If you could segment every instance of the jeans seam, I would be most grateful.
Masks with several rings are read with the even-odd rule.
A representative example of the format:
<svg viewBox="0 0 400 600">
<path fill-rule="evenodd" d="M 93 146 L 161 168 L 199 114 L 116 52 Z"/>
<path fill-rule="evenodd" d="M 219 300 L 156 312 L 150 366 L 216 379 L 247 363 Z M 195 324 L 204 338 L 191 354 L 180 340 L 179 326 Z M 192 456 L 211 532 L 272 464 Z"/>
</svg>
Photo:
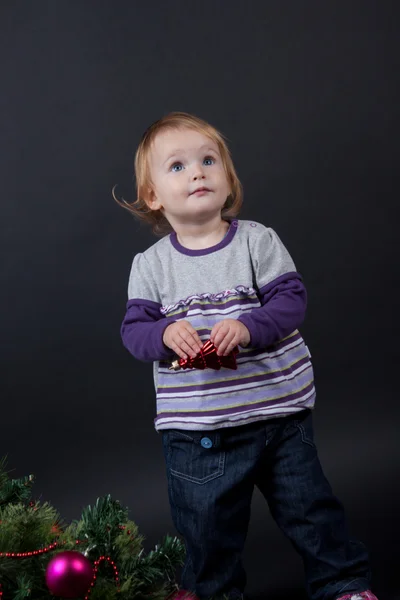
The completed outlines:
<svg viewBox="0 0 400 600">
<path fill-rule="evenodd" d="M 211 474 L 204 478 L 198 478 L 182 473 L 171 468 L 171 474 L 177 477 L 197 484 L 202 485 L 206 483 L 223 475 L 224 474 L 225 460 L 225 452 L 221 452 L 219 460 L 218 470 L 214 473 Z"/>
<path fill-rule="evenodd" d="M 295 423 L 296 426 L 299 430 L 301 434 L 302 441 L 312 447 L 316 446 L 315 445 L 312 441 L 307 438 L 307 435 L 305 430 L 302 424 L 298 422 Z"/>
<path fill-rule="evenodd" d="M 178 436 L 178 437 L 182 437 L 187 439 L 193 442 L 194 442 L 194 438 L 191 436 L 182 432 L 183 431 L 177 431 L 173 430 L 174 434 Z"/>
</svg>

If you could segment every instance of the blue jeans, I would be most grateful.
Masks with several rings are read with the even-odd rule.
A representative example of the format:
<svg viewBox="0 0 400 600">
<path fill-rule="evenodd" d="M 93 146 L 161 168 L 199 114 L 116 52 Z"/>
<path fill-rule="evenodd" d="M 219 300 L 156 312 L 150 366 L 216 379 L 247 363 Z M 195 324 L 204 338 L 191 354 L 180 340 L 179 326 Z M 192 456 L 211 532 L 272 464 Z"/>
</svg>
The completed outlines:
<svg viewBox="0 0 400 600">
<path fill-rule="evenodd" d="M 321 467 L 313 439 L 312 413 L 309 409 L 288 417 L 266 420 L 248 425 L 207 431 L 162 430 L 163 445 L 166 462 L 169 498 L 174 525 L 184 539 L 186 550 L 186 558 L 181 577 L 181 587 L 196 593 L 200 600 L 225 596 L 231 599 L 242 598 L 246 582 L 246 576 L 241 559 L 249 523 L 252 496 L 255 484 L 266 499 L 274 519 L 303 558 L 308 596 L 312 600 L 332 600 L 346 593 L 354 593 L 369 589 L 370 581 L 368 554 L 362 543 L 349 539 L 342 505 L 334 495 Z"/>
</svg>

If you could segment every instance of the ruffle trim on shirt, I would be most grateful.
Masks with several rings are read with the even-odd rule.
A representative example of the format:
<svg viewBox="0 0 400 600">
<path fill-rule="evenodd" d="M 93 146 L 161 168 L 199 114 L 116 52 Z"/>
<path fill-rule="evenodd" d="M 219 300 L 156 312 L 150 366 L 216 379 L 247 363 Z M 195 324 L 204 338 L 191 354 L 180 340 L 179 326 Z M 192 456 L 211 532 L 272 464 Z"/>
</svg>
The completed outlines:
<svg viewBox="0 0 400 600">
<path fill-rule="evenodd" d="M 255 288 L 239 285 L 235 288 L 214 294 L 212 293 L 208 293 L 192 295 L 173 304 L 165 305 L 160 308 L 160 313 L 164 315 L 172 311 L 175 311 L 178 307 L 190 305 L 195 300 L 203 301 L 201 300 L 208 300 L 211 302 L 217 302 L 226 298 L 230 296 L 241 295 L 247 295 L 247 296 L 256 294 Z"/>
</svg>

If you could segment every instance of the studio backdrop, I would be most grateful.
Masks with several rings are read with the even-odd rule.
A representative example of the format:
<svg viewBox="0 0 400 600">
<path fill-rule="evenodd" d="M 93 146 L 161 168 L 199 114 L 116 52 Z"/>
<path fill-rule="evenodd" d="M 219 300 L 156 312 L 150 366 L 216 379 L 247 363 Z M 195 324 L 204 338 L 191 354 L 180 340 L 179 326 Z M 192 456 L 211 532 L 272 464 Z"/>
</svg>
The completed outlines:
<svg viewBox="0 0 400 600">
<path fill-rule="evenodd" d="M 154 430 L 155 400 L 151 363 L 138 363 L 122 345 L 119 330 L 125 313 L 128 279 L 133 257 L 156 241 L 150 230 L 115 203 L 110 190 L 130 202 L 135 199 L 133 157 L 142 134 L 152 122 L 171 111 L 188 111 L 210 122 L 226 136 L 245 193 L 241 217 L 274 228 L 291 254 L 308 290 L 308 311 L 301 332 L 312 354 L 317 392 L 314 422 L 321 461 L 335 492 L 345 505 L 352 533 L 370 548 L 377 596 L 397 598 L 396 577 L 399 560 L 399 403 L 397 379 L 399 356 L 398 128 L 399 122 L 398 3 L 359 1 L 174 2 L 36 0 L 15 2 L 3 0 L 0 7 L 1 287 L 1 415 L 0 456 L 6 456 L 12 477 L 35 474 L 34 496 L 51 502 L 67 521 L 79 517 L 82 508 L 107 493 L 120 500 L 145 536 L 147 549 L 174 529 L 170 517 L 160 435 Z M 303 586 L 301 560 L 275 525 L 260 494 L 256 490 L 245 553 L 249 592 L 263 597 Z"/>
</svg>

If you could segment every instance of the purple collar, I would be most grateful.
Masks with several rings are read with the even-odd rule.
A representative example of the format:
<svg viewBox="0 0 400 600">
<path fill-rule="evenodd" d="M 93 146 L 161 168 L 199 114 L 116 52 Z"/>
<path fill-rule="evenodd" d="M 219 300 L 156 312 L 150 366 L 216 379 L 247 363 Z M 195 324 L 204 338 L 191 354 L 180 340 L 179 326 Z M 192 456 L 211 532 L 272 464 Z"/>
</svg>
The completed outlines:
<svg viewBox="0 0 400 600">
<path fill-rule="evenodd" d="M 225 236 L 218 244 L 208 248 L 198 249 L 189 249 L 181 245 L 177 239 L 177 235 L 175 231 L 170 234 L 170 240 L 175 249 L 181 253 L 190 256 L 201 256 L 213 253 L 227 246 L 232 240 L 236 233 L 238 226 L 238 221 L 235 219 L 230 222 L 229 228 Z"/>
</svg>

